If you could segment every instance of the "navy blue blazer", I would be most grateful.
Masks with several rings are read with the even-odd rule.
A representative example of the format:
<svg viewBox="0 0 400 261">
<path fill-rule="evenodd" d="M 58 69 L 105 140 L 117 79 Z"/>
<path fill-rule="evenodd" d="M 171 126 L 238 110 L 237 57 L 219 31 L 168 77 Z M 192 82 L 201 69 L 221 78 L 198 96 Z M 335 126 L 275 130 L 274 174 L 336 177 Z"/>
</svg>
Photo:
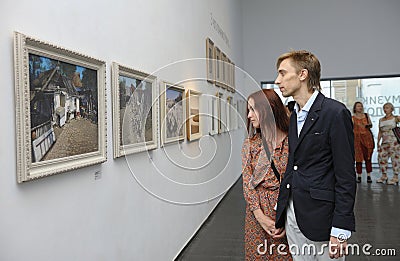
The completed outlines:
<svg viewBox="0 0 400 261">
<path fill-rule="evenodd" d="M 350 112 L 342 103 L 326 97 L 319 92 L 309 112 L 299 137 L 297 133 L 297 116 L 295 111 L 291 114 L 289 132 L 289 159 L 285 174 L 280 186 L 276 216 L 276 227 L 280 228 L 285 226 L 286 211 L 290 195 L 292 195 L 297 223 L 302 233 L 309 239 L 313 241 L 326 241 L 330 239 L 331 228 L 335 227 L 351 231 L 355 231 L 354 205 L 356 189 L 356 183 L 354 165 L 354 142 L 353 125 Z"/>
</svg>

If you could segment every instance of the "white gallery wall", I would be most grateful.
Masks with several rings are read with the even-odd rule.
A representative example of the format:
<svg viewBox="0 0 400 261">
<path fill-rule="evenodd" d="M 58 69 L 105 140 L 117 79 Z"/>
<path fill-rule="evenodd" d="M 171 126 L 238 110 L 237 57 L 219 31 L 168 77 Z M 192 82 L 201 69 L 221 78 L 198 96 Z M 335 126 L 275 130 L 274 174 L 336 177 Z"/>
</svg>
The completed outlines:
<svg viewBox="0 0 400 261">
<path fill-rule="evenodd" d="M 244 67 L 258 81 L 273 81 L 276 77 L 276 60 L 279 55 L 292 49 L 306 49 L 316 54 L 322 64 L 322 78 L 400 74 L 399 48 L 400 36 L 398 28 L 400 24 L 400 1 L 394 0 L 334 0 L 247 0 L 242 2 L 243 10 L 243 25 Z"/>
<path fill-rule="evenodd" d="M 188 78 L 205 75 L 206 66 L 193 66 L 188 62 L 159 71 L 164 66 L 182 60 L 205 57 L 205 38 L 210 37 L 240 68 L 243 64 L 241 3 L 237 0 L 212 1 L 194 0 L 111 1 L 3 0 L 0 4 L 0 56 L 3 60 L 0 65 L 2 93 L 0 97 L 1 114 L 0 187 L 0 260 L 97 260 L 172 260 L 184 246 L 215 207 L 225 192 L 240 176 L 240 153 L 243 131 L 238 130 L 197 141 L 166 146 L 166 151 L 159 148 L 149 153 L 138 153 L 125 158 L 113 159 L 112 144 L 111 63 L 116 62 L 129 67 L 149 73 L 154 73 L 161 80 L 173 82 Z M 107 152 L 108 160 L 104 163 L 20 184 L 16 183 L 16 141 L 14 87 L 13 30 L 45 41 L 105 61 L 107 65 Z M 193 174 L 184 169 L 173 167 L 169 155 L 180 159 L 183 151 L 188 155 L 186 164 L 198 154 L 208 155 L 218 151 L 210 165 Z M 193 84 L 193 88 L 205 94 L 215 95 L 217 88 L 209 84 L 197 85 Z M 171 175 L 172 187 L 158 171 L 155 166 Z M 216 22 L 227 38 L 223 38 L 212 20 Z M 216 169 L 221 174 L 216 177 L 212 176 Z M 149 180 L 136 180 L 137 176 Z"/>
</svg>

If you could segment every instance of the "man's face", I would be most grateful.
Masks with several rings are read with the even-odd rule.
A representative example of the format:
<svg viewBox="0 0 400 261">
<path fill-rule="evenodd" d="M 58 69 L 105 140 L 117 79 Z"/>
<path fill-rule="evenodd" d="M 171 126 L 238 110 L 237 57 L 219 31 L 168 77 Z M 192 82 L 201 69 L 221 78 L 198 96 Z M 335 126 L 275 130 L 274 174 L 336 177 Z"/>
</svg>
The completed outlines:
<svg viewBox="0 0 400 261">
<path fill-rule="evenodd" d="M 301 85 L 300 74 L 296 72 L 296 70 L 294 66 L 292 66 L 290 57 L 287 59 L 283 60 L 280 64 L 278 70 L 278 75 L 275 81 L 275 84 L 277 84 L 284 97 L 295 96 L 299 91 L 301 87 Z"/>
</svg>

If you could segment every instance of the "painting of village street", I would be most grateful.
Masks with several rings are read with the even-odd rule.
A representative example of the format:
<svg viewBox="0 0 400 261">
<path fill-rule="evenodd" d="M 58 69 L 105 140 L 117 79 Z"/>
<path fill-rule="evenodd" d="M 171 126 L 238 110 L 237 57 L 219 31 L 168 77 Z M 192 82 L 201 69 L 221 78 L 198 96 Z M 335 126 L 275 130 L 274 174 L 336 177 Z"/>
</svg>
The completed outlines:
<svg viewBox="0 0 400 261">
<path fill-rule="evenodd" d="M 178 140 L 184 138 L 184 110 L 182 102 L 183 94 L 183 90 L 177 89 L 167 85 L 165 96 L 165 109 L 164 124 L 165 136 L 167 141 Z"/>
<path fill-rule="evenodd" d="M 98 150 L 98 106 L 97 71 L 87 68 L 42 56 L 29 53 L 29 60 L 30 109 L 31 127 L 32 162 L 44 161 L 93 152 Z"/>
<path fill-rule="evenodd" d="M 152 109 L 152 84 L 153 83 L 131 77 L 120 75 L 119 78 L 120 124 L 121 124 L 120 128 L 121 134 L 120 145 L 124 145 L 138 144 L 146 142 L 153 141 Z"/>
</svg>

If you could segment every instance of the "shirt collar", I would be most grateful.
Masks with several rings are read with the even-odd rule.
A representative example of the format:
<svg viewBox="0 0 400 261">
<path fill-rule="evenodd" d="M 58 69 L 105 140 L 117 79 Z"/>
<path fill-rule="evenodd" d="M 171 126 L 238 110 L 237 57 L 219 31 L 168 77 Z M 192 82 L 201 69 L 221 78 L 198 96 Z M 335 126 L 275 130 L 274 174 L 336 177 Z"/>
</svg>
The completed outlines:
<svg viewBox="0 0 400 261">
<path fill-rule="evenodd" d="M 310 112 L 309 111 L 314 102 L 316 98 L 319 93 L 319 91 L 315 90 L 314 91 L 312 95 L 308 100 L 305 105 L 302 109 L 302 111 Z M 298 103 L 296 101 L 295 108 L 294 106 L 296 113 L 297 114 L 298 114 L 300 110 L 299 107 Z"/>
</svg>

